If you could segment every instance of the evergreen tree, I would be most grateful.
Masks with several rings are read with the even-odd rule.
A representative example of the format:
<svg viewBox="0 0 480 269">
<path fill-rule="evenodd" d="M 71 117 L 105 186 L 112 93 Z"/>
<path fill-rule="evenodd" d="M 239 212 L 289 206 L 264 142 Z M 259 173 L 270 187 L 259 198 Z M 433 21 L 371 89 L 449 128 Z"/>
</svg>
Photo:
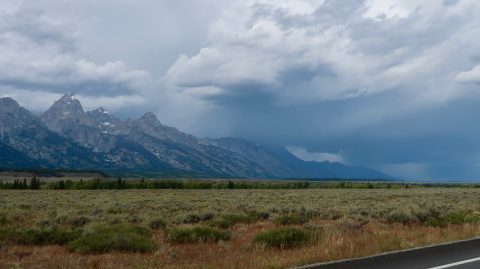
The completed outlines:
<svg viewBox="0 0 480 269">
<path fill-rule="evenodd" d="M 30 183 L 30 189 L 35 190 L 36 190 L 40 189 L 40 182 L 35 176 L 31 178 Z"/>
<path fill-rule="evenodd" d="M 32 177 L 30 181 L 30 189 L 34 190 L 35 188 L 36 182 L 36 178 L 34 177 Z"/>
</svg>

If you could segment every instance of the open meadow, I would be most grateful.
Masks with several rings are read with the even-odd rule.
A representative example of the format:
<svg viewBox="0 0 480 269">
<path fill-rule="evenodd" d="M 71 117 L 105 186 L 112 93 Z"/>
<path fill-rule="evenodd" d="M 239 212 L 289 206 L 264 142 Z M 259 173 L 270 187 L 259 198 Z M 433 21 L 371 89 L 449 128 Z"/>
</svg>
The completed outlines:
<svg viewBox="0 0 480 269">
<path fill-rule="evenodd" d="M 187 189 L 139 190 L 0 190 L 0 268 L 213 268 L 285 268 L 338 259 L 364 256 L 382 252 L 460 239 L 470 238 L 480 235 L 480 188 L 459 188 L 336 189 L 223 189 L 191 190 Z"/>
</svg>

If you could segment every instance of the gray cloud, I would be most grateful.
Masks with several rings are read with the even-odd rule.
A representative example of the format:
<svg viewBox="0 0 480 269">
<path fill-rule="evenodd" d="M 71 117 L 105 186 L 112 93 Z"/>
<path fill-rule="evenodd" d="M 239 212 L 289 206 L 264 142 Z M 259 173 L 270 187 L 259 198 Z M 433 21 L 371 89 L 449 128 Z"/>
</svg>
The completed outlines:
<svg viewBox="0 0 480 269">
<path fill-rule="evenodd" d="M 308 159 L 336 159 L 351 164 L 373 167 L 395 175 L 417 178 L 480 178 L 480 130 L 475 123 L 478 110 L 480 76 L 479 3 L 474 0 L 437 1 L 423 0 L 367 0 L 363 1 L 303 0 L 228 0 L 130 1 L 126 0 L 84 1 L 50 0 L 28 1 L 6 0 L 0 4 L 0 96 L 14 96 L 23 105 L 38 112 L 42 111 L 64 92 L 76 91 L 87 108 L 103 105 L 127 118 L 152 109 L 163 122 L 200 136 L 238 136 L 267 144 L 294 145 L 298 154 Z"/>
<path fill-rule="evenodd" d="M 125 63 L 118 61 L 108 62 L 104 64 L 98 64 L 78 57 L 75 52 L 77 45 L 69 27 L 64 27 L 46 18 L 42 11 L 28 6 L 18 10 L 12 14 L 5 14 L 0 16 L 0 37 L 7 42 L 0 43 L 0 49 L 7 55 L 0 59 L 0 84 L 23 88 L 62 92 L 68 89 L 86 93 L 98 92 L 99 88 L 106 95 L 132 92 L 147 86 L 151 78 L 148 72 L 141 70 L 133 70 L 127 67 Z"/>
<path fill-rule="evenodd" d="M 327 1 L 306 13 L 295 13 L 274 3 L 265 3 L 236 6 L 216 24 L 225 25 L 236 24 L 230 27 L 237 31 L 226 32 L 220 27 L 212 27 L 210 45 L 201 49 L 198 53 L 190 57 L 182 55 L 165 76 L 170 83 L 181 88 L 211 86 L 223 89 L 217 93 L 228 95 L 230 91 L 244 89 L 243 84 L 261 91 L 272 91 L 280 103 L 300 103 L 349 98 L 400 88 L 417 91 L 427 102 L 433 100 L 447 101 L 461 94 L 454 78 L 466 68 L 472 68 L 472 59 L 476 56 L 479 43 L 466 28 L 475 32 L 472 22 L 475 12 L 480 6 L 472 1 L 462 1 L 463 5 L 452 3 L 440 10 L 435 5 L 424 3 L 409 11 L 408 17 L 367 17 L 368 6 L 362 1 Z M 243 18 L 231 17 L 231 13 L 245 14 Z"/>
<path fill-rule="evenodd" d="M 131 95 L 133 101 L 143 97 L 138 96 L 139 92 L 150 90 L 154 87 L 155 82 L 148 71 L 129 68 L 123 61 L 111 61 L 101 64 L 81 58 L 76 26 L 49 16 L 44 9 L 34 4 L 25 3 L 20 5 L 12 11 L 0 13 L 0 49 L 2 53 L 0 60 L 0 94 L 4 95 L 17 96 L 26 103 L 32 105 L 33 109 L 41 107 L 45 110 L 48 105 L 45 101 L 49 101 L 63 93 L 73 91 L 85 96 L 92 101 L 96 99 L 87 96 L 104 96 L 104 99 L 114 99 L 118 95 L 118 100 L 111 102 L 114 108 L 120 104 L 123 97 Z M 35 101 L 27 101 L 34 95 L 41 95 L 46 96 Z M 135 104 L 135 102 L 123 102 L 127 104 Z"/>
</svg>

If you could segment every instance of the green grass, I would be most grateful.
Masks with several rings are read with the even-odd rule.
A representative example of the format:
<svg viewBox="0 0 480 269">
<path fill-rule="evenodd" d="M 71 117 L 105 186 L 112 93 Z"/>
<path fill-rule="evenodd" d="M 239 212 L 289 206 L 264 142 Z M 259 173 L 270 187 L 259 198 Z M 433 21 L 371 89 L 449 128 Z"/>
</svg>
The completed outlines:
<svg viewBox="0 0 480 269">
<path fill-rule="evenodd" d="M 258 233 L 254 239 L 254 243 L 260 246 L 271 248 L 289 248 L 301 246 L 307 243 L 310 238 L 310 234 L 306 231 L 302 229 L 293 227 L 289 227 L 285 228 L 281 228 L 269 231 Z"/>
<path fill-rule="evenodd" d="M 204 227 L 198 226 L 200 227 L 182 227 L 174 228 L 170 229 L 167 233 L 167 237 L 169 241 L 176 243 L 185 243 L 208 242 L 217 242 L 223 240 L 223 241 L 230 240 L 230 236 L 228 233 L 209 227 Z"/>
<path fill-rule="evenodd" d="M 343 218 L 357 219 L 363 218 L 405 223 L 425 222 L 429 218 L 456 212 L 463 212 L 470 215 L 480 211 L 480 189 L 474 188 L 415 188 L 410 189 L 316 189 L 294 190 L 109 190 L 96 191 L 84 190 L 60 191 L 32 191 L 0 190 L 0 212 L 3 220 L 1 222 L 18 224 L 25 226 L 45 220 L 72 227 L 81 227 L 95 223 L 116 219 L 123 223 L 129 223 L 133 221 L 136 225 L 147 226 L 151 216 L 161 216 L 168 223 L 207 223 L 212 220 L 224 219 L 227 227 L 233 222 L 230 217 L 222 218 L 227 215 L 248 215 L 251 211 L 261 212 L 274 221 L 278 216 L 301 214 L 319 219 L 332 220 Z"/>
<path fill-rule="evenodd" d="M 70 242 L 68 246 L 71 250 L 82 253 L 101 253 L 111 251 L 147 252 L 151 251 L 155 248 L 152 238 L 151 232 L 147 229 L 142 227 L 127 225 L 103 225 L 99 224 L 99 225 L 92 226 L 83 231 L 80 237 L 75 240 Z"/>
<path fill-rule="evenodd" d="M 477 235 L 480 222 L 480 188 L 419 188 L 393 189 L 276 189 L 226 190 L 222 189 L 200 190 L 49 190 L 32 191 L 26 190 L 0 190 L 0 246 L 6 249 L 19 244 L 34 245 L 67 245 L 72 252 L 87 253 L 121 252 L 119 258 L 128 252 L 151 252 L 149 256 L 134 254 L 128 257 L 149 257 L 150 261 L 165 261 L 174 268 L 189 257 L 188 249 L 198 248 L 206 254 L 194 262 L 201 264 L 204 257 L 219 254 L 221 258 L 205 261 L 213 264 L 225 257 L 236 261 L 235 266 L 256 255 L 251 253 L 264 248 L 272 250 L 260 252 L 267 256 L 273 253 L 287 253 L 281 250 L 305 245 L 319 250 L 318 259 L 343 257 L 352 250 L 349 240 L 353 240 L 362 247 L 373 243 L 371 253 L 425 244 L 413 238 L 418 238 L 416 231 L 421 231 L 420 238 L 430 243 L 473 237 Z M 338 246 L 328 246 L 326 238 L 338 238 L 343 242 Z M 95 256 L 79 256 L 75 254 L 66 254 L 84 259 Z M 115 266 L 121 265 L 124 260 L 115 260 Z M 254 236 L 259 229 L 265 231 Z M 230 268 L 226 264 L 217 268 Z M 206 245 L 195 245 L 204 242 L 210 243 Z M 119 253 L 105 255 L 111 257 Z M 406 238 L 398 237 L 404 233 Z"/>
<path fill-rule="evenodd" d="M 427 218 L 426 224 L 431 226 L 438 227 L 445 227 L 448 225 L 454 225 L 468 223 L 479 223 L 480 221 L 480 215 L 476 214 L 468 214 L 461 212 L 454 212 L 445 215 L 441 215 L 437 217 L 432 217 L 428 219 Z"/>
<path fill-rule="evenodd" d="M 60 229 L 82 229 L 100 223 L 136 225 L 156 230 L 164 227 L 161 221 L 173 226 L 181 224 L 199 224 L 221 229 L 229 229 L 240 223 L 250 224 L 259 221 L 270 220 L 282 225 L 298 225 L 311 218 L 318 220 L 375 220 L 393 223 L 401 223 L 406 225 L 417 224 L 440 226 L 462 222 L 467 223 L 478 222 L 480 209 L 480 188 L 412 188 L 408 189 L 331 189 L 271 190 L 267 189 L 237 190 L 106 190 L 99 191 L 83 190 L 58 191 L 0 190 L 0 227 L 16 226 L 25 229 L 42 230 L 56 225 Z M 161 220 L 153 220 L 156 216 L 161 216 Z M 454 217 L 460 212 L 462 216 Z"/>
<path fill-rule="evenodd" d="M 79 237 L 82 232 L 78 230 L 64 229 L 53 228 L 47 229 L 29 229 L 14 227 L 5 227 L 0 229 L 0 241 L 7 241 L 18 244 L 31 245 L 46 245 L 57 244 L 61 245 L 66 244 L 71 241 Z"/>
</svg>

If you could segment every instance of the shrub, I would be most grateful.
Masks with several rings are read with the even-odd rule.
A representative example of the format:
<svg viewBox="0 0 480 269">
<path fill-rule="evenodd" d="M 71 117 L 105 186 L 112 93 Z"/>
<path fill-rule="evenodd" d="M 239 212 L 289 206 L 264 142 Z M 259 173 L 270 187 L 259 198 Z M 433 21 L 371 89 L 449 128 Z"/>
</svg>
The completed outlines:
<svg viewBox="0 0 480 269">
<path fill-rule="evenodd" d="M 61 216 L 57 217 L 55 221 L 58 224 L 63 224 L 70 225 L 73 227 L 77 228 L 82 227 L 89 223 L 91 220 L 90 218 L 82 215 L 80 216 L 71 216 L 73 217 Z"/>
<path fill-rule="evenodd" d="M 0 214 L 0 226 L 5 226 L 10 223 L 10 222 L 6 215 Z"/>
<path fill-rule="evenodd" d="M 257 221 L 259 217 L 258 214 L 254 213 L 256 214 L 230 214 L 222 216 L 220 219 L 213 220 L 209 222 L 210 227 L 211 226 L 220 228 L 225 229 L 233 227 L 235 224 L 240 223 L 244 223 L 248 224 L 253 223 Z"/>
<path fill-rule="evenodd" d="M 126 216 L 128 217 L 126 218 L 129 223 L 134 224 L 141 223 L 143 221 L 142 218 L 137 215 L 128 215 L 130 216 Z"/>
<path fill-rule="evenodd" d="M 305 244 L 310 239 L 310 235 L 305 231 L 301 229 L 293 227 L 287 228 L 282 228 L 264 232 L 260 233 L 255 236 L 254 243 L 258 245 L 264 246 L 270 248 L 288 248 L 300 246 Z"/>
<path fill-rule="evenodd" d="M 112 218 L 108 218 L 107 221 L 108 224 L 113 225 L 122 223 L 123 222 L 119 219 L 121 218 L 114 217 Z"/>
<path fill-rule="evenodd" d="M 214 214 L 212 213 L 208 213 L 204 214 L 190 214 L 184 217 L 182 221 L 185 224 L 195 224 L 204 221 L 208 221 L 213 219 L 214 218 Z"/>
<path fill-rule="evenodd" d="M 69 244 L 69 249 L 82 253 L 101 253 L 115 250 L 137 252 L 148 252 L 154 249 L 154 244 L 151 238 L 151 234 L 149 230 L 142 227 L 118 224 L 114 225 L 98 225 L 90 227 L 84 231 L 80 237 Z"/>
<path fill-rule="evenodd" d="M 202 220 L 200 216 L 196 214 L 190 214 L 188 215 L 184 218 L 182 222 L 186 224 L 193 224 L 198 223 Z"/>
<path fill-rule="evenodd" d="M 469 215 L 465 216 L 465 222 L 470 223 L 476 223 L 480 222 L 480 216 L 478 215 Z"/>
<path fill-rule="evenodd" d="M 478 221 L 479 219 L 477 216 L 473 215 L 467 215 L 463 213 L 459 212 L 455 212 L 457 213 L 450 213 L 444 216 L 439 216 L 435 218 L 433 217 L 429 218 L 426 222 L 427 225 L 437 227 L 445 227 L 450 224 L 455 225 L 467 223 L 473 223 Z"/>
<path fill-rule="evenodd" d="M 185 243 L 206 242 L 217 242 L 221 240 L 230 240 L 230 236 L 228 233 L 221 231 L 208 227 L 195 227 L 191 228 L 174 228 L 169 230 L 167 234 L 167 238 L 171 241 L 177 243 Z"/>
<path fill-rule="evenodd" d="M 389 213 L 386 218 L 388 222 L 394 223 L 395 222 L 405 224 L 403 225 L 416 222 L 417 220 L 414 215 L 401 211 L 393 211 Z"/>
<path fill-rule="evenodd" d="M 443 218 L 431 218 L 427 220 L 426 223 L 429 226 L 438 227 L 442 227 L 442 228 L 447 226 L 448 225 L 447 221 Z"/>
<path fill-rule="evenodd" d="M 166 222 L 161 218 L 154 218 L 149 221 L 148 225 L 150 228 L 155 230 L 160 229 L 164 229 L 166 226 Z"/>
<path fill-rule="evenodd" d="M 264 212 L 258 212 L 257 214 L 259 219 L 264 220 L 268 220 L 270 216 L 271 215 L 267 212 L 266 212 L 262 211 Z"/>
<path fill-rule="evenodd" d="M 67 219 L 67 223 L 74 227 L 82 227 L 89 223 L 91 220 L 91 219 L 85 216 L 76 216 Z"/>
<path fill-rule="evenodd" d="M 0 230 L 0 241 L 9 241 L 18 244 L 32 245 L 65 244 L 79 237 L 82 232 L 78 230 L 64 229 L 55 228 L 51 229 L 18 229 L 11 227 Z"/>
<path fill-rule="evenodd" d="M 36 222 L 36 226 L 42 229 L 46 228 L 50 226 L 53 226 L 54 225 L 52 221 L 49 219 L 41 219 Z"/>
<path fill-rule="evenodd" d="M 457 212 L 455 213 L 451 213 L 446 216 L 446 219 L 449 224 L 461 224 L 466 223 L 466 219 L 467 215 L 461 212 Z"/>
<path fill-rule="evenodd" d="M 346 219 L 338 222 L 338 226 L 340 230 L 341 231 L 345 233 L 359 233 L 363 232 L 363 228 L 368 222 L 368 220 L 359 221 L 349 220 L 351 219 Z"/>
<path fill-rule="evenodd" d="M 297 225 L 306 223 L 308 220 L 308 218 L 306 216 L 297 214 L 291 214 L 289 215 L 282 215 L 278 217 L 273 221 L 277 223 L 277 224 L 286 225 Z"/>
</svg>

